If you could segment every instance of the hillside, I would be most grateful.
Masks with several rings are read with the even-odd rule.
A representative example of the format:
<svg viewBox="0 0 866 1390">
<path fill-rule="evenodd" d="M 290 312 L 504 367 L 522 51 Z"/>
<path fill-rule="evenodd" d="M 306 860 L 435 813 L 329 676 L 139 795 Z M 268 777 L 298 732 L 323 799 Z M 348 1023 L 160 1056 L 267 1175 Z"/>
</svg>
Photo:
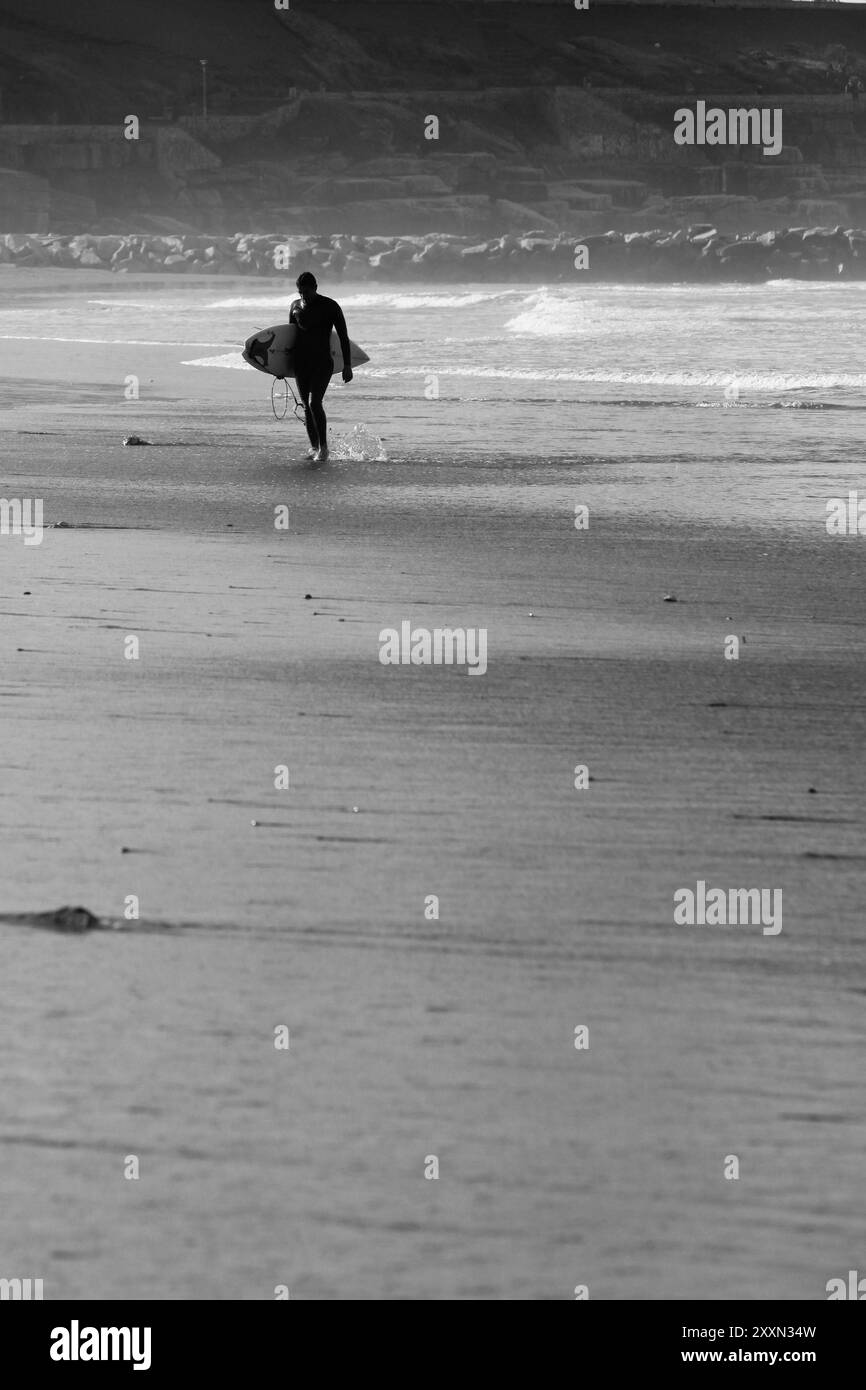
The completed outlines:
<svg viewBox="0 0 866 1390">
<path fill-rule="evenodd" d="M 704 218 L 738 229 L 753 222 L 850 221 L 866 213 L 866 105 L 841 94 L 842 71 L 866 73 L 866 27 L 859 7 L 717 7 L 598 4 L 578 13 L 569 4 L 497 0 L 293 0 L 289 11 L 275 11 L 272 0 L 154 0 L 135 7 L 94 0 L 77 9 L 63 0 L 1 0 L 0 22 L 0 231 L 275 231 L 379 233 L 526 231 L 530 227 L 592 232 Z M 703 95 L 739 105 L 783 104 L 786 148 L 779 160 L 762 158 L 761 151 L 677 148 L 671 136 L 674 109 Z M 123 140 L 123 121 L 131 113 L 141 120 L 140 141 Z M 438 141 L 423 138 L 428 113 L 441 122 Z M 207 120 L 202 119 L 202 58 L 207 58 Z"/>
<path fill-rule="evenodd" d="M 0 7 L 0 89 L 4 122 L 108 123 L 133 110 L 155 117 L 168 105 L 181 114 L 196 114 L 200 87 L 199 58 L 208 58 L 211 111 L 233 115 L 284 99 L 289 87 L 349 90 L 443 90 L 581 83 L 587 77 L 602 86 L 634 85 L 658 92 L 677 87 L 697 72 L 713 91 L 743 90 L 766 79 L 769 69 L 754 53 L 760 49 L 774 54 L 772 91 L 822 91 L 820 73 L 803 67 L 797 57 L 818 57 L 830 43 L 857 49 L 866 43 L 863 9 L 846 7 L 696 8 L 598 4 L 582 13 L 561 2 L 528 5 L 507 0 L 293 0 L 290 11 L 275 12 L 272 0 L 159 0 L 120 6 L 116 0 L 89 0 L 80 8 L 59 0 L 2 0 Z"/>
</svg>

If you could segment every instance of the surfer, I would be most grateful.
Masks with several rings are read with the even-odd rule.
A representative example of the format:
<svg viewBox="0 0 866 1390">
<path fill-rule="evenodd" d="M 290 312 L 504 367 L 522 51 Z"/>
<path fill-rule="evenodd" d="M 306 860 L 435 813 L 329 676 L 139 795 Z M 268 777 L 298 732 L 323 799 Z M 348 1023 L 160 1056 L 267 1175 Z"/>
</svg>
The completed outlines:
<svg viewBox="0 0 866 1390">
<path fill-rule="evenodd" d="M 300 298 L 292 302 L 289 320 L 299 331 L 293 350 L 296 385 L 305 410 L 305 423 L 311 446 L 308 456 L 317 461 L 326 461 L 329 455 L 327 440 L 327 421 L 323 406 L 323 400 L 333 372 L 333 363 L 330 346 L 332 328 L 336 330 L 343 356 L 342 380 L 346 383 L 352 382 L 351 351 L 344 314 L 337 302 L 318 293 L 316 277 L 309 270 L 299 276 L 296 283 Z"/>
</svg>

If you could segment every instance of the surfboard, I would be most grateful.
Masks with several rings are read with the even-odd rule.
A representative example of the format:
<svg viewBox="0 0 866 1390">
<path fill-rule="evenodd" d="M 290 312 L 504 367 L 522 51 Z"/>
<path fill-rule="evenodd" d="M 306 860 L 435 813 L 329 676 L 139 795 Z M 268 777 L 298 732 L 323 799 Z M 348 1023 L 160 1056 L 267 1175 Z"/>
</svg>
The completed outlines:
<svg viewBox="0 0 866 1390">
<path fill-rule="evenodd" d="M 299 330 L 295 324 L 282 324 L 257 332 L 246 341 L 242 354 L 244 360 L 256 369 L 281 379 L 295 376 L 293 352 Z M 335 373 L 343 370 L 343 356 L 336 330 L 332 331 L 330 347 Z M 369 356 L 350 338 L 351 364 L 353 368 L 369 361 Z"/>
</svg>

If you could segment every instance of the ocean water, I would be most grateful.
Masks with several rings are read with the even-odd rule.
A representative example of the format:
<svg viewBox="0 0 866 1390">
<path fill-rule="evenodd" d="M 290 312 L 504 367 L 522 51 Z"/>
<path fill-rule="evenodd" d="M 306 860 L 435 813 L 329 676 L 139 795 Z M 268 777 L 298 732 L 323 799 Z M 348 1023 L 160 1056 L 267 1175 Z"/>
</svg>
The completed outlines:
<svg viewBox="0 0 866 1390">
<path fill-rule="evenodd" d="M 371 356 L 344 408 L 339 382 L 330 392 L 344 438 L 356 424 L 385 441 L 385 453 L 407 465 L 433 458 L 495 458 L 500 469 L 499 502 L 525 510 L 536 503 L 531 469 L 552 461 L 571 479 L 577 466 L 603 485 L 612 506 L 711 523 L 812 528 L 823 521 L 827 497 L 845 493 L 859 474 L 866 387 L 861 348 L 866 289 L 860 284 L 777 282 L 747 286 L 547 286 L 328 286 L 345 308 L 350 333 Z M 124 360 L 140 364 L 169 352 L 192 403 L 198 395 L 214 411 L 213 396 L 260 401 L 269 419 L 266 389 L 237 351 L 253 330 L 283 320 L 291 297 L 274 292 L 273 281 L 148 279 L 27 294 L 6 276 L 0 307 L 0 342 L 63 343 L 72 357 L 107 346 L 122 348 Z M 243 387 L 225 380 L 229 371 L 251 378 Z M 201 378 L 197 387 L 180 368 L 191 365 Z"/>
<path fill-rule="evenodd" d="M 863 600 L 858 542 L 825 536 L 825 499 L 856 487 L 862 472 L 861 287 L 781 284 L 743 288 L 337 287 L 352 333 L 372 362 L 328 398 L 334 440 L 374 442 L 320 471 L 303 466 L 300 426 L 272 418 L 266 378 L 240 363 L 243 338 L 285 316 L 272 282 L 0 277 L 0 443 L 6 492 L 45 495 L 48 518 L 67 522 L 32 549 L 1 539 L 0 1040 L 5 1069 L 0 1145 L 0 1277 L 44 1278 L 47 1298 L 271 1299 L 280 1284 L 299 1300 L 563 1300 L 584 1282 L 592 1299 L 823 1299 L 826 1279 L 864 1265 L 863 880 Z M 785 926 L 777 939 L 749 929 L 684 936 L 671 920 L 672 889 L 696 882 L 783 886 Z M 452 671 L 383 670 L 376 658 L 378 630 L 401 620 L 490 628 L 491 665 L 483 680 Z M 29 914 L 78 901 L 117 922 L 127 893 L 141 896 L 141 920 L 75 938 L 39 929 Z M 140 632 L 143 657 L 134 669 L 117 655 L 124 633 Z M 749 633 L 739 664 L 718 655 L 727 632 Z M 293 530 L 274 537 L 273 502 L 288 502 Z M 593 510 L 589 533 L 574 532 L 571 509 L 585 499 Z M 574 791 L 577 762 L 591 766 L 592 790 Z M 290 792 L 273 789 L 274 767 L 291 767 Z M 121 448 L 133 429 L 158 447 Z M 727 1156 L 739 1156 L 740 1180 L 723 1179 Z M 423 916 L 429 893 L 441 898 L 438 921 Z M 123 399 L 130 373 L 140 381 L 140 401 Z M 589 1050 L 574 1050 L 577 1026 L 589 1026 Z M 290 1029 L 289 1051 L 273 1048 L 278 1026 Z"/>
</svg>

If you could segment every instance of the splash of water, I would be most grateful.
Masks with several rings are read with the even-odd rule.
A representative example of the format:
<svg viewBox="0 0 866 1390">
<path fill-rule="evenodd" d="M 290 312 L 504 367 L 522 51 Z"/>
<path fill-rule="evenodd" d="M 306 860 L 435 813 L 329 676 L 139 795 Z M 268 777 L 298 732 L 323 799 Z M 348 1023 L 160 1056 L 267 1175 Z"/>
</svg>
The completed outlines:
<svg viewBox="0 0 866 1390">
<path fill-rule="evenodd" d="M 365 425 L 359 423 L 354 426 L 350 433 L 336 436 L 332 439 L 330 451 L 332 459 L 357 461 L 361 462 L 370 461 L 383 462 L 389 460 L 383 439 L 369 431 Z"/>
</svg>

